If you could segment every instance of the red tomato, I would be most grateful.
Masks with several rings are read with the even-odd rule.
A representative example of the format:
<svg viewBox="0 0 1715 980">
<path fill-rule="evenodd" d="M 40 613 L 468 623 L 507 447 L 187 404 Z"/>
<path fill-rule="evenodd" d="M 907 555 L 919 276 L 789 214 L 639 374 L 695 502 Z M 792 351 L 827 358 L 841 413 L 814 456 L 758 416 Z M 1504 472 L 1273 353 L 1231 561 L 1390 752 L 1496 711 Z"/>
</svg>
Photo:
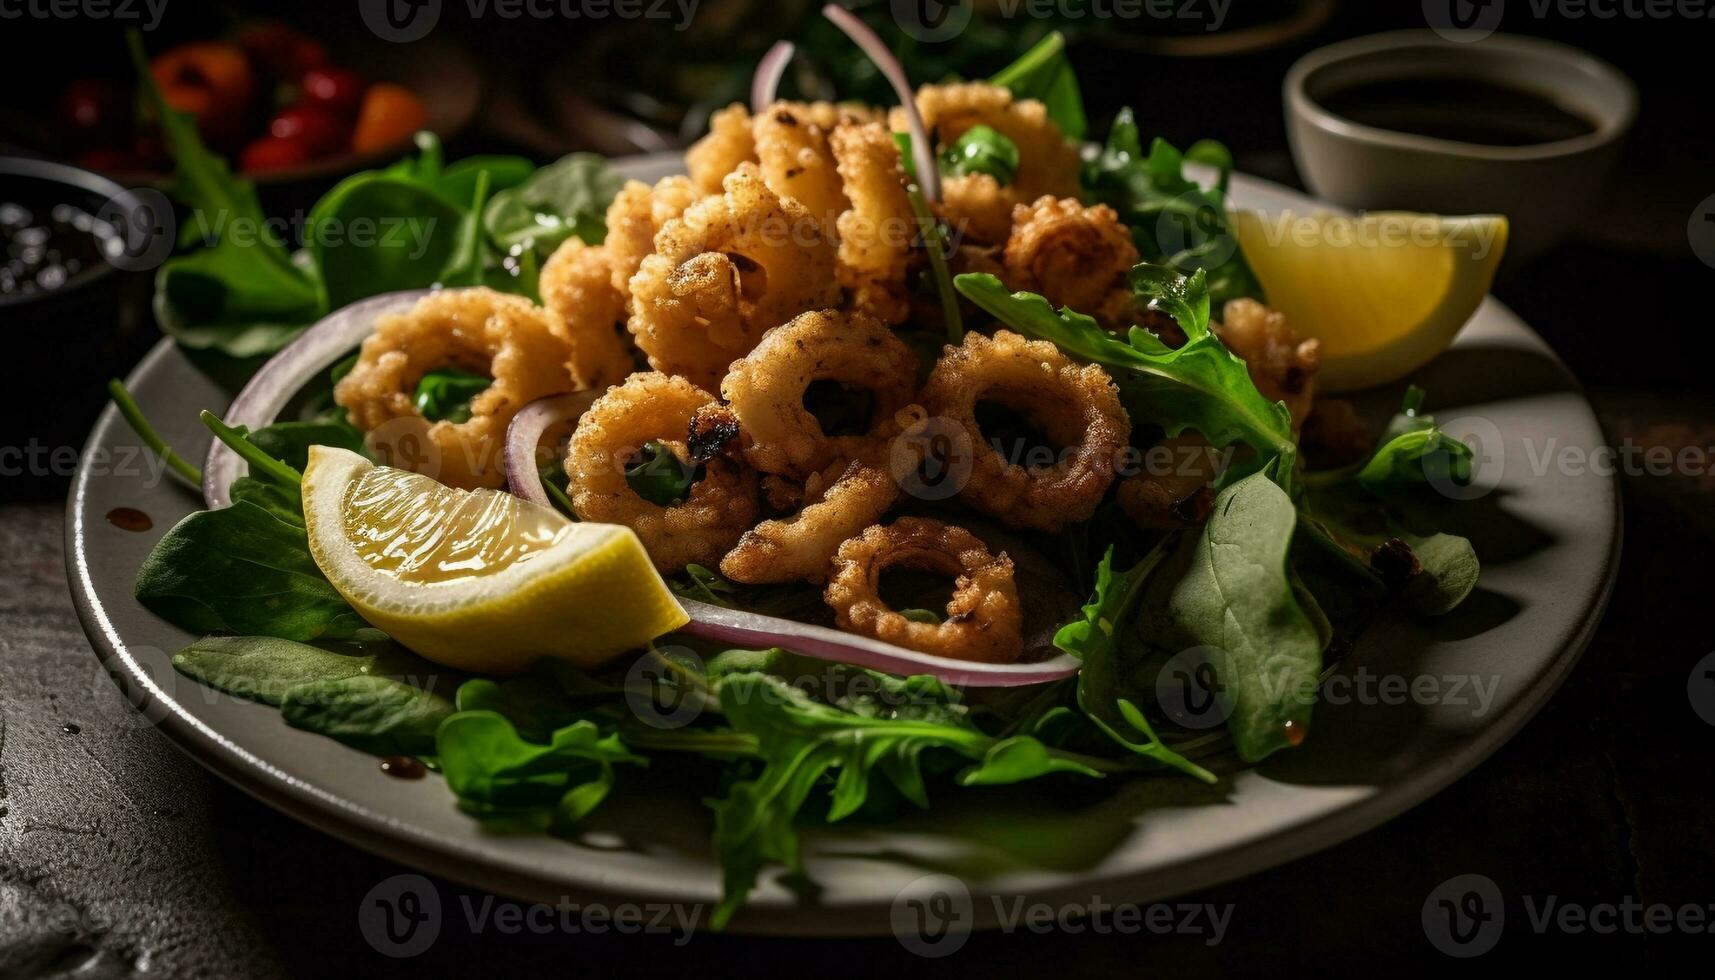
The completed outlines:
<svg viewBox="0 0 1715 980">
<path fill-rule="evenodd" d="M 268 136 L 253 141 L 245 147 L 240 157 L 240 169 L 251 173 L 290 168 L 308 162 L 312 156 L 307 145 L 299 140 Z"/>
<path fill-rule="evenodd" d="M 367 92 L 352 138 L 352 148 L 359 153 L 377 152 L 391 148 L 408 140 L 412 134 L 427 126 L 428 114 L 425 106 L 409 89 L 393 83 L 377 82 Z"/>
<path fill-rule="evenodd" d="M 217 146 L 234 145 L 243 132 L 246 111 L 254 89 L 254 78 L 244 52 L 236 46 L 218 42 L 196 42 L 178 46 L 159 55 L 151 62 L 151 71 L 165 99 L 174 109 L 195 115 L 200 134 Z"/>
<path fill-rule="evenodd" d="M 349 125 L 343 120 L 328 110 L 306 105 L 294 105 L 283 110 L 270 122 L 268 132 L 273 137 L 302 142 L 313 156 L 321 157 L 341 152 L 347 147 L 349 140 Z"/>
<path fill-rule="evenodd" d="M 318 67 L 305 72 L 300 80 L 304 102 L 349 117 L 355 115 L 360 107 L 367 84 L 356 72 L 342 68 Z"/>
</svg>

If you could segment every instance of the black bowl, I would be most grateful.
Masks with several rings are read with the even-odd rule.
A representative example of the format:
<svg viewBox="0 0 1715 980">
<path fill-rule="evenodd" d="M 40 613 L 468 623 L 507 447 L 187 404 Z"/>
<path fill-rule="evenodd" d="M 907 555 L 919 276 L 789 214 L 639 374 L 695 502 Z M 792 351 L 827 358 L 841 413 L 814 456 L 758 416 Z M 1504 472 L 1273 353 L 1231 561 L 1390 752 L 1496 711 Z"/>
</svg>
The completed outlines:
<svg viewBox="0 0 1715 980">
<path fill-rule="evenodd" d="M 79 247 L 80 266 L 55 288 L 0 292 L 0 463 L 0 500 L 44 497 L 62 493 L 77 462 L 83 439 L 104 403 L 106 380 L 126 372 L 157 337 L 149 308 L 151 271 L 171 245 L 101 249 L 101 236 L 90 233 L 99 243 L 93 252 Z M 15 204 L 34 216 L 31 226 L 40 226 L 61 204 L 103 227 L 105 237 L 124 244 L 123 220 L 141 208 L 168 206 L 155 191 L 132 192 L 110 179 L 67 165 L 35 159 L 0 157 L 0 206 Z M 0 272 L 4 272 L 15 256 L 0 252 Z M 139 229 L 133 231 L 133 246 L 145 234 Z"/>
</svg>

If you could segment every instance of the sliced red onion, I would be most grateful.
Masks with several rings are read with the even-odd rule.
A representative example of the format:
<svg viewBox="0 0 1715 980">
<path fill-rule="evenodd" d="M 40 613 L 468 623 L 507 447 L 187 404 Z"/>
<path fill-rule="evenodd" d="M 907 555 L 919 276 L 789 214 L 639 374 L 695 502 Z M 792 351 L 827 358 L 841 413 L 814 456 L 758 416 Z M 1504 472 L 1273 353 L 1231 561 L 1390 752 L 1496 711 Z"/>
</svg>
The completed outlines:
<svg viewBox="0 0 1715 980">
<path fill-rule="evenodd" d="M 759 62 L 753 78 L 751 94 L 752 112 L 759 115 L 776 100 L 778 88 L 796 48 L 791 42 L 782 40 L 776 43 Z"/>
<path fill-rule="evenodd" d="M 519 411 L 508 426 L 503 453 L 504 466 L 510 492 L 524 500 L 554 509 L 543 487 L 535 456 L 543 433 L 556 423 L 577 418 L 591 405 L 599 393 L 594 391 L 545 397 L 532 402 Z"/>
<path fill-rule="evenodd" d="M 228 424 L 253 430 L 273 423 L 288 404 L 304 388 L 359 345 L 381 314 L 410 306 L 427 294 L 428 289 L 383 294 L 358 301 L 331 313 L 313 325 L 264 364 L 239 393 L 223 417 Z M 230 485 L 246 470 L 243 461 L 220 440 L 213 441 L 203 468 L 203 493 L 209 510 L 230 506 Z"/>
<path fill-rule="evenodd" d="M 692 620 L 679 631 L 712 641 L 750 647 L 778 647 L 816 659 L 844 663 L 899 675 L 929 674 L 945 682 L 965 687 L 1014 687 L 1050 682 L 1077 674 L 1081 662 L 1067 653 L 1047 661 L 1031 663 L 989 664 L 962 661 L 917 652 L 869 638 L 832 629 L 724 607 L 681 597 L 679 601 Z"/>
<path fill-rule="evenodd" d="M 917 182 L 927 202 L 938 203 L 941 198 L 940 178 L 934 155 L 934 151 L 903 66 L 879 36 L 855 14 L 834 4 L 827 4 L 822 13 L 852 39 L 874 63 L 895 90 L 907 118 L 915 162 Z"/>
</svg>

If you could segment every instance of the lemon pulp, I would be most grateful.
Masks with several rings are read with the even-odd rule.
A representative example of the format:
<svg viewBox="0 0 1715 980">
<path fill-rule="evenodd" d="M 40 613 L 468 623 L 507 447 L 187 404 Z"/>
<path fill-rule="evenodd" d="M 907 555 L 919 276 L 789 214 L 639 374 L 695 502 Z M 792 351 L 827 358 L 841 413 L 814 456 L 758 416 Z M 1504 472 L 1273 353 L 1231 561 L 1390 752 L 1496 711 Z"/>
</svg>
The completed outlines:
<svg viewBox="0 0 1715 980">
<path fill-rule="evenodd" d="M 345 533 L 359 557 L 372 568 L 405 582 L 429 584 L 488 574 L 533 558 L 564 539 L 574 526 L 544 509 L 519 507 L 517 498 L 494 490 L 458 491 L 401 470 L 383 467 L 369 469 L 346 487 L 343 505 Z"/>
</svg>

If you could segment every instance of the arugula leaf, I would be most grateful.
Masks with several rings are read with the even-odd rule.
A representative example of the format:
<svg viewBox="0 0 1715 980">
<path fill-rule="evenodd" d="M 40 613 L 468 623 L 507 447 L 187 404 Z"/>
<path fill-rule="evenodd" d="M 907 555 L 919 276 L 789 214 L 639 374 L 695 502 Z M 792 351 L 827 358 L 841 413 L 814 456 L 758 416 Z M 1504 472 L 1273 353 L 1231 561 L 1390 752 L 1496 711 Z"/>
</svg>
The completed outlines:
<svg viewBox="0 0 1715 980">
<path fill-rule="evenodd" d="M 137 600 L 156 614 L 191 632 L 274 636 L 290 640 L 351 639 L 371 629 L 329 584 L 311 557 L 304 528 L 280 519 L 251 500 L 240 500 L 225 509 L 192 513 L 167 532 L 141 566 L 133 589 Z"/>
<path fill-rule="evenodd" d="M 1375 452 L 1355 475 L 1356 481 L 1370 490 L 1380 492 L 1393 485 L 1429 482 L 1437 478 L 1459 485 L 1467 484 L 1471 480 L 1473 452 L 1469 446 L 1445 433 L 1436 426 L 1433 416 L 1422 412 L 1423 390 L 1414 385 L 1408 388 L 1399 411 L 1389 423 Z"/>
<path fill-rule="evenodd" d="M 520 821 L 545 829 L 566 831 L 600 804 L 612 788 L 615 764 L 647 765 L 647 760 L 630 752 L 615 734 L 604 735 L 594 722 L 582 719 L 555 731 L 546 745 L 526 742 L 506 718 L 491 710 L 460 711 L 442 722 L 436 738 L 436 750 L 448 784 L 464 810 L 482 818 Z"/>
<path fill-rule="evenodd" d="M 699 476 L 699 467 L 692 466 L 679 459 L 669 446 L 657 440 L 650 440 L 641 449 L 641 461 L 626 469 L 626 480 L 631 489 L 640 497 L 658 506 L 671 506 L 685 499 Z"/>
<path fill-rule="evenodd" d="M 1217 780 L 1212 773 L 1176 752 L 1162 742 L 1134 702 L 1123 691 L 1122 679 L 1129 671 L 1120 661 L 1120 649 L 1116 638 L 1134 612 L 1144 584 L 1166 554 L 1165 542 L 1133 568 L 1117 577 L 1112 569 L 1114 554 L 1111 546 L 1097 567 L 1095 592 L 1090 602 L 1082 608 L 1083 618 L 1066 624 L 1054 636 L 1054 646 L 1082 660 L 1077 689 L 1078 706 L 1110 739 L 1132 752 L 1171 767 L 1209 784 Z M 1128 727 L 1145 737 L 1141 743 L 1120 733 Z"/>
<path fill-rule="evenodd" d="M 958 177 L 980 173 L 992 176 L 1002 185 L 1010 184 L 1018 168 L 1020 157 L 1016 144 L 1003 134 L 985 125 L 980 124 L 970 128 L 950 147 L 943 152 L 940 162 L 940 171 L 947 176 Z"/>
<path fill-rule="evenodd" d="M 1207 647 L 1220 652 L 1213 658 L 1215 671 L 1233 707 L 1228 723 L 1238 755 L 1248 762 L 1257 762 L 1279 749 L 1299 744 L 1307 733 L 1322 664 L 1323 634 L 1318 622 L 1303 607 L 1287 561 L 1299 517 L 1289 496 L 1262 473 L 1254 473 L 1221 491 L 1205 526 L 1181 550 L 1182 575 L 1165 587 L 1160 607 L 1149 609 L 1154 621 L 1142 623 L 1145 635 L 1180 648 Z"/>
<path fill-rule="evenodd" d="M 1226 192 L 1232 166 L 1231 154 L 1219 142 L 1199 141 L 1187 155 L 1158 138 L 1145 154 L 1132 110 L 1126 108 L 1118 114 L 1103 149 L 1084 166 L 1083 183 L 1094 200 L 1111 206 L 1132 230 L 1134 241 L 1145 261 L 1167 265 L 1186 275 L 1201 270 L 1207 272 L 1211 297 L 1218 304 L 1240 297 L 1262 298 L 1263 291 L 1232 234 L 1226 210 Z M 1212 165 L 1218 170 L 1217 186 L 1206 189 L 1183 173 L 1187 161 Z"/>
<path fill-rule="evenodd" d="M 1313 487 L 1305 493 L 1299 505 L 1307 522 L 1350 556 L 1365 565 L 1402 596 L 1417 615 L 1434 617 L 1455 609 L 1474 590 L 1480 576 L 1480 562 L 1469 539 L 1434 530 L 1426 514 L 1415 513 L 1408 495 L 1411 485 L 1392 485 L 1389 498 L 1378 497 L 1374 487 L 1365 487 L 1354 480 L 1327 487 Z"/>
<path fill-rule="evenodd" d="M 1047 35 L 1017 60 L 990 78 L 991 83 L 1009 89 L 1018 99 L 1035 99 L 1044 103 L 1049 118 L 1057 124 L 1065 137 L 1074 142 L 1081 141 L 1087 132 L 1088 124 L 1076 75 L 1065 53 L 1066 38 L 1058 31 Z"/>
<path fill-rule="evenodd" d="M 940 302 L 949 344 L 957 345 L 962 342 L 963 334 L 962 318 L 946 253 L 946 247 L 940 224 L 930 209 L 919 186 L 914 181 L 907 185 L 907 194 L 930 265 L 931 274 Z M 902 158 L 908 161 L 912 158 L 907 151 Z"/>
<path fill-rule="evenodd" d="M 591 244 L 600 244 L 606 236 L 605 211 L 625 181 L 602 156 L 576 152 L 535 172 L 531 177 L 516 186 L 495 194 L 483 212 L 483 225 L 494 244 L 504 252 L 519 247 L 545 259 L 572 234 Z"/>
<path fill-rule="evenodd" d="M 417 386 L 414 403 L 417 411 L 430 421 L 445 421 L 463 423 L 471 418 L 471 401 L 491 386 L 492 381 L 489 377 L 455 368 L 447 367 L 432 370 L 425 374 Z"/>
<path fill-rule="evenodd" d="M 435 691 L 439 677 L 427 677 L 421 686 L 386 677 L 365 674 L 310 682 L 289 688 L 280 704 L 283 719 L 293 727 L 316 732 L 375 755 L 433 756 L 437 748 L 436 731 L 455 711 L 449 698 Z"/>
<path fill-rule="evenodd" d="M 1116 370 L 1115 378 L 1132 419 L 1159 422 L 1170 436 L 1195 428 L 1217 447 L 1239 440 L 1255 448 L 1264 459 L 1278 457 L 1277 473 L 1288 483 L 1296 453 L 1289 412 L 1283 403 L 1271 403 L 1257 391 L 1244 362 L 1225 347 L 1209 327 L 1209 296 L 1201 270 L 1187 278 L 1157 266 L 1139 265 L 1131 271 L 1133 287 L 1178 321 L 1188 340 L 1181 348 L 1170 348 L 1150 332 L 1134 327 L 1127 343 L 1105 332 L 1092 317 L 1066 309 L 1056 313 L 1046 299 L 1034 293 L 1010 293 L 996 276 L 964 273 L 955 280 L 960 292 L 1000 321 L 1031 336 L 1051 341 L 1072 356 Z"/>
<path fill-rule="evenodd" d="M 724 895 L 711 920 L 716 929 L 724 926 L 749 894 L 764 863 L 777 860 L 795 872 L 803 871 L 794 819 L 826 776 L 834 777 L 827 820 L 833 823 L 858 811 L 868 799 L 872 778 L 877 775 L 906 799 L 928 806 L 920 758 L 928 750 L 948 750 L 975 763 L 958 777 L 963 785 L 992 785 L 1022 781 L 1055 772 L 1101 775 L 1083 761 L 1047 749 L 1026 735 L 1000 741 L 971 727 L 917 717 L 866 716 L 816 701 L 788 682 L 759 671 L 727 674 L 720 686 L 720 708 L 736 731 L 754 735 L 764 764 L 754 777 L 734 783 L 716 807 L 715 847 L 723 865 Z"/>
</svg>

